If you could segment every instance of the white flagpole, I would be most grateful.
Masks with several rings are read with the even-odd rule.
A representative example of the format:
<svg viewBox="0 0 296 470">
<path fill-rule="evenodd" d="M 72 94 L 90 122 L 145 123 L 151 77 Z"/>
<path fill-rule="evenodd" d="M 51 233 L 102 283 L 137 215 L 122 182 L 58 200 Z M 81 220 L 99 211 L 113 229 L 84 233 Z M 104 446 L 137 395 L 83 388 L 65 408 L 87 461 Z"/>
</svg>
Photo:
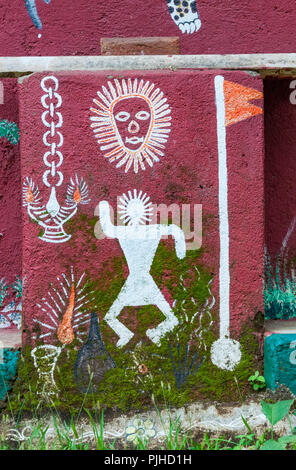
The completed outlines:
<svg viewBox="0 0 296 470">
<path fill-rule="evenodd" d="M 218 174 L 219 188 L 218 192 L 219 210 L 219 227 L 220 249 L 219 284 L 219 300 L 220 338 L 213 343 L 211 353 L 212 362 L 222 369 L 233 370 L 239 362 L 241 358 L 240 344 L 236 341 L 229 338 L 230 315 L 230 280 L 229 257 L 229 229 L 228 206 L 228 186 L 227 163 L 226 128 L 225 117 L 226 119 L 224 92 L 224 76 L 215 76 L 215 82 L 216 113 L 217 119 L 218 162 Z"/>
</svg>

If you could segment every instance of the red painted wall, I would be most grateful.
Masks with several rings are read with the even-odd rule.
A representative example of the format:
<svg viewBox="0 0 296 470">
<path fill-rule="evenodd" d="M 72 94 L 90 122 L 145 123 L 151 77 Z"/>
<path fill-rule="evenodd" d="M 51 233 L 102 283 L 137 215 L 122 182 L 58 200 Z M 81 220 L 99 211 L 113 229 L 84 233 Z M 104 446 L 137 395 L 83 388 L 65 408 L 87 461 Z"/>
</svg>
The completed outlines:
<svg viewBox="0 0 296 470">
<path fill-rule="evenodd" d="M 5 278 L 5 283 L 9 286 L 8 293 L 0 309 L 0 315 L 3 307 L 4 309 L 8 303 L 15 299 L 15 294 L 12 288 L 12 284 L 16 281 L 16 276 L 21 276 L 22 264 L 22 249 L 21 245 L 22 241 L 21 206 L 21 185 L 19 144 L 11 142 L 7 137 L 0 137 L 0 179 L 1 183 L 0 198 L 0 279 Z M 18 125 L 18 94 L 17 79 L 9 78 L 5 78 L 1 80 L 3 91 L 3 96 L 0 92 L 0 125 L 5 121 Z M 12 322 L 10 327 L 15 328 Z"/>
<path fill-rule="evenodd" d="M 256 2 L 245 0 L 238 2 L 231 0 L 221 0 L 217 3 L 206 0 L 197 0 L 197 6 L 202 25 L 200 29 L 193 34 L 182 34 L 169 15 L 166 0 L 156 0 L 152 2 L 140 0 L 110 0 L 106 3 L 95 0 L 52 0 L 49 5 L 41 0 L 35 0 L 38 13 L 44 28 L 39 31 L 33 24 L 26 9 L 24 0 L 12 0 L 0 4 L 0 56 L 77 55 L 100 55 L 100 37 L 159 36 L 181 36 L 181 54 L 219 54 L 295 52 L 296 9 L 290 0 L 260 0 Z"/>
</svg>

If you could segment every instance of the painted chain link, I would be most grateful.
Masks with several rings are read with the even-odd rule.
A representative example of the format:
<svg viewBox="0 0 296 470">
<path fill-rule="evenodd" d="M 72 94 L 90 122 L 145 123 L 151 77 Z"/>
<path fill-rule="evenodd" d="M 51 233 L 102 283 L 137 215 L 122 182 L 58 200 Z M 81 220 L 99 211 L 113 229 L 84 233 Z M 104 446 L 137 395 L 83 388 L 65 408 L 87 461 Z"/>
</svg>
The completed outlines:
<svg viewBox="0 0 296 470">
<path fill-rule="evenodd" d="M 41 117 L 42 122 L 47 129 L 43 136 L 43 142 L 46 147 L 50 147 L 51 148 L 44 153 L 43 160 L 45 165 L 50 168 L 50 170 L 46 170 L 43 175 L 43 182 L 48 187 L 61 185 L 63 181 L 63 175 L 61 171 L 57 170 L 61 165 L 63 161 L 63 155 L 60 149 L 63 144 L 63 135 L 59 130 L 63 124 L 63 118 L 61 112 L 56 110 L 61 107 L 62 103 L 61 95 L 57 92 L 59 85 L 58 79 L 53 76 L 47 76 L 41 80 L 41 88 L 46 92 L 41 98 L 42 105 L 45 109 Z M 48 176 L 51 175 L 51 183 L 48 182 Z M 55 184 L 54 182 L 57 176 L 57 181 Z"/>
</svg>

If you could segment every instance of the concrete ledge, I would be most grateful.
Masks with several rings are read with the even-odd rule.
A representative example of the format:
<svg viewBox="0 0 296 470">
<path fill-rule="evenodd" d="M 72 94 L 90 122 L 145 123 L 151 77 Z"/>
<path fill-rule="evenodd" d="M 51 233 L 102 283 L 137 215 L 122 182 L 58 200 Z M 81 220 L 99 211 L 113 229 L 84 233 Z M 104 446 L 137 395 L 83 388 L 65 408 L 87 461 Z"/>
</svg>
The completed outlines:
<svg viewBox="0 0 296 470">
<path fill-rule="evenodd" d="M 295 334 L 296 334 L 296 319 L 293 319 L 289 320 L 271 320 L 265 321 L 265 331 L 270 333 Z"/>
<path fill-rule="evenodd" d="M 180 55 L 122 56 L 71 56 L 41 57 L 5 57 L 0 58 L 0 73 L 29 72 L 56 71 L 72 71 L 85 70 L 89 71 L 120 70 L 179 69 L 202 69 L 251 70 L 264 73 L 266 75 L 271 75 L 280 71 L 289 76 L 296 73 L 296 53 L 290 53 L 288 54 L 249 54 L 227 55 Z"/>
</svg>

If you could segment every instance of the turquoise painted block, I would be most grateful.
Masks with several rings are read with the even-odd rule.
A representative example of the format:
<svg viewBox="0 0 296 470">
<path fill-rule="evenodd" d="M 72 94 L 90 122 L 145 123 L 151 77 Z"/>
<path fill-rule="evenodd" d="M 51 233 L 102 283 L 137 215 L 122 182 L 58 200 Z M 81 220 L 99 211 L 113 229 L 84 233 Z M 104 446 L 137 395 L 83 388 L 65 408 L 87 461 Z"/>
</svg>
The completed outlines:
<svg viewBox="0 0 296 470">
<path fill-rule="evenodd" d="M 21 352 L 10 349 L 1 349 L 0 352 L 0 400 L 4 400 L 6 398 L 7 394 L 11 388 L 12 381 L 15 377 L 17 372 L 17 366 L 20 353 Z"/>
<path fill-rule="evenodd" d="M 264 347 L 264 374 L 267 386 L 273 390 L 282 384 L 287 385 L 293 394 L 296 394 L 296 334 L 273 334 L 265 338 Z"/>
</svg>

